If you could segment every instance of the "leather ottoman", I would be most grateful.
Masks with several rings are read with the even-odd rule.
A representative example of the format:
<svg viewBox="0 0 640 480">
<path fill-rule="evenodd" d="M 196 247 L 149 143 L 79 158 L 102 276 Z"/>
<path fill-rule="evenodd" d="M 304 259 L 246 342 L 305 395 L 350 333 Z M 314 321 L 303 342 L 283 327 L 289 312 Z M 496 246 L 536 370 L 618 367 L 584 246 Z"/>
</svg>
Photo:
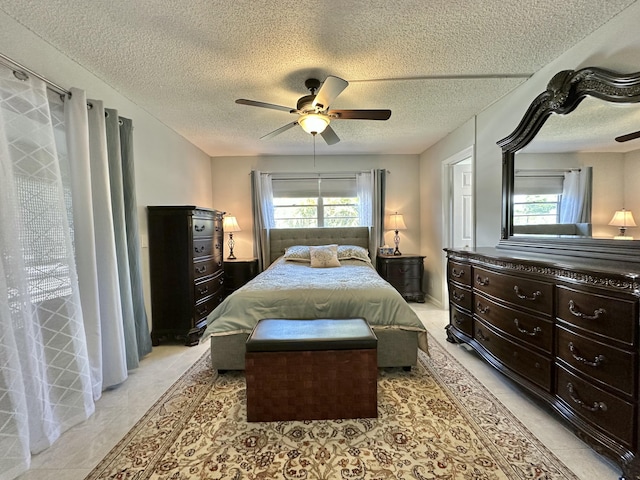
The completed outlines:
<svg viewBox="0 0 640 480">
<path fill-rule="evenodd" d="M 306 320 L 284 319 L 264 319 L 258 322 L 246 343 L 245 371 L 246 379 L 247 420 L 251 422 L 268 421 L 353 418 L 377 418 L 377 338 L 365 320 L 361 318 L 349 319 L 320 319 Z"/>
</svg>

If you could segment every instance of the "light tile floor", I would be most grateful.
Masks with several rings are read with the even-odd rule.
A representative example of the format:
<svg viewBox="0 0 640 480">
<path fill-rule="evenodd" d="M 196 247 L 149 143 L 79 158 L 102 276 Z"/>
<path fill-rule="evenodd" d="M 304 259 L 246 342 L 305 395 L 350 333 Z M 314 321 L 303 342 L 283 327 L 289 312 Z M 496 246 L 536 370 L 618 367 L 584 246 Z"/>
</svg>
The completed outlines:
<svg viewBox="0 0 640 480">
<path fill-rule="evenodd" d="M 152 353 L 143 359 L 139 368 L 131 373 L 129 379 L 118 387 L 105 392 L 96 405 L 96 413 L 87 421 L 69 430 L 48 450 L 33 457 L 31 469 L 20 476 L 18 480 L 82 480 L 175 380 L 201 356 L 209 345 L 203 344 L 195 347 L 186 347 L 179 345 L 162 345 L 153 349 Z M 575 436 L 543 406 L 525 395 L 507 379 L 490 367 L 475 354 L 464 347 L 446 342 L 444 327 L 448 321 L 448 312 L 429 304 L 412 304 L 412 306 L 434 338 L 441 344 L 473 374 L 543 442 L 559 458 L 583 480 L 614 480 L 619 478 L 620 472 L 616 466 L 597 454 Z"/>
</svg>

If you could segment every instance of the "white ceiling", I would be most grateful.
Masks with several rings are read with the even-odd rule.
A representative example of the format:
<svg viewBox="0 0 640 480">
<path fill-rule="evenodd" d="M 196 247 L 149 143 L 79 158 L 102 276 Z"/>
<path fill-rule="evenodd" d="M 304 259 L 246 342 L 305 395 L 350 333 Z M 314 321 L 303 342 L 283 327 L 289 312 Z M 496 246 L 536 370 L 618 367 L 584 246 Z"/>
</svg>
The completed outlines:
<svg viewBox="0 0 640 480">
<path fill-rule="evenodd" d="M 338 120 L 331 124 L 342 141 L 330 147 L 319 137 L 316 142 L 316 154 L 420 153 L 526 80 L 531 75 L 630 5 L 635 0 L 480 0 L 315 0 L 181 0 L 0 0 L 0 9 L 203 150 L 211 156 L 312 154 L 314 139 L 297 126 L 267 141 L 258 138 L 296 119 L 290 113 L 235 104 L 235 99 L 241 98 L 294 107 L 298 98 L 308 93 L 303 85 L 306 78 L 336 75 L 351 83 L 330 107 L 340 109 L 389 108 L 393 113 L 388 121 Z M 475 77 L 454 79 L 450 76 Z"/>
</svg>

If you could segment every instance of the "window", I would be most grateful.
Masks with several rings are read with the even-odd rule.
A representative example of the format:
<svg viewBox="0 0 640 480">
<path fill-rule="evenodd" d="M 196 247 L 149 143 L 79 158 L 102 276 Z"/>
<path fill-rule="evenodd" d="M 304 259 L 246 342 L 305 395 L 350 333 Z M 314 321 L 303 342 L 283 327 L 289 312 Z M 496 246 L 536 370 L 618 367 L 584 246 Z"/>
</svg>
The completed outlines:
<svg viewBox="0 0 640 480">
<path fill-rule="evenodd" d="M 556 224 L 559 220 L 559 207 L 561 196 L 560 194 L 534 194 L 530 195 L 514 195 L 513 218 L 514 225 L 547 224 Z"/>
<path fill-rule="evenodd" d="M 293 176 L 274 176 L 272 184 L 273 188 L 273 197 L 275 228 L 347 227 L 346 226 L 359 226 L 359 199 L 357 195 L 355 174 L 345 174 L 337 175 L 323 174 L 319 176 L 307 177 L 301 175 Z"/>
<path fill-rule="evenodd" d="M 514 187 L 515 193 L 513 197 L 513 225 L 559 224 L 560 204 L 562 196 L 564 174 L 562 170 L 518 170 L 514 179 Z"/>
</svg>

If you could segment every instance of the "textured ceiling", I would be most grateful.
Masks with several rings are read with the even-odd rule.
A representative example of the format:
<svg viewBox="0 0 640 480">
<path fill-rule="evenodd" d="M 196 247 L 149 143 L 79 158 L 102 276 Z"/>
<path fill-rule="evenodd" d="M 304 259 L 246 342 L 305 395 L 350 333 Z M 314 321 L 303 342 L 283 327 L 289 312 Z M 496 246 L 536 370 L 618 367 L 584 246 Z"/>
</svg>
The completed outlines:
<svg viewBox="0 0 640 480">
<path fill-rule="evenodd" d="M 331 125 L 342 141 L 330 147 L 317 138 L 316 154 L 420 153 L 518 85 L 531 75 L 627 7 L 634 0 L 483 0 L 327 0 L 321 1 L 291 0 L 135 0 L 0 0 L 0 9 L 213 157 L 214 156 L 311 154 L 314 139 L 297 126 L 267 141 L 258 138 L 296 119 L 287 112 L 237 105 L 234 99 L 241 98 L 294 107 L 298 98 L 308 93 L 303 85 L 306 78 L 334 75 L 350 81 L 348 88 L 332 103 L 331 108 L 389 108 L 393 113 L 388 121 L 336 120 Z M 450 79 L 454 76 L 491 77 Z"/>
</svg>

